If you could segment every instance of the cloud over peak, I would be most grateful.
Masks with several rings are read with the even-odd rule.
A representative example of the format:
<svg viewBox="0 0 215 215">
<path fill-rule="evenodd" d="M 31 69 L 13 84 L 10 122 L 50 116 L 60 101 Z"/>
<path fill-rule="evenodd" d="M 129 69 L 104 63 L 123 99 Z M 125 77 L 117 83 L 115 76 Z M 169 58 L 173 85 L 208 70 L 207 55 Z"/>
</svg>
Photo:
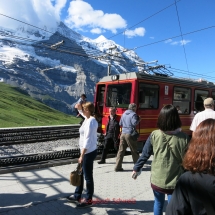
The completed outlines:
<svg viewBox="0 0 215 215">
<path fill-rule="evenodd" d="M 56 29 L 57 25 L 60 21 L 60 14 L 62 9 L 65 5 L 67 0 L 44 0 L 40 1 L 36 0 L 8 0 L 6 1 L 0 1 L 0 13 L 30 24 L 42 28 L 46 27 L 46 29 Z M 1 16 L 0 21 L 0 26 L 7 28 L 15 29 L 21 26 L 26 28 L 24 29 L 31 29 L 33 28 L 29 26 L 14 20 L 7 17 Z M 34 30 L 36 30 L 35 27 Z"/>
<path fill-rule="evenodd" d="M 126 30 L 124 34 L 129 38 L 131 38 L 137 36 L 144 36 L 146 31 L 145 28 L 141 27 L 137 28 L 133 30 Z"/>
<path fill-rule="evenodd" d="M 109 30 L 113 33 L 117 33 L 117 29 L 122 29 L 126 27 L 127 26 L 126 22 L 120 15 L 116 14 L 112 14 L 104 13 L 103 11 L 99 10 L 94 10 L 90 4 L 81 0 L 74 0 L 70 2 L 70 5 L 68 9 L 68 15 L 66 19 L 65 18 L 65 23 L 69 26 L 73 28 L 79 29 L 79 30 L 83 28 L 83 27 L 94 28 L 94 33 L 99 32 L 98 28 L 99 29 L 104 30 Z"/>
</svg>

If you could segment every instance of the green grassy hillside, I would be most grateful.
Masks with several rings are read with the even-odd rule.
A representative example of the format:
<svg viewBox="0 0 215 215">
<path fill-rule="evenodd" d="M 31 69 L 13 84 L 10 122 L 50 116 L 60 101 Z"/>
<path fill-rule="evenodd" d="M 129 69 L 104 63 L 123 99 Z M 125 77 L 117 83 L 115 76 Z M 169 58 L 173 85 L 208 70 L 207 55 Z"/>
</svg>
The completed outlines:
<svg viewBox="0 0 215 215">
<path fill-rule="evenodd" d="M 11 127 L 37 126 L 61 125 L 72 124 L 76 124 L 80 122 L 80 120 L 72 116 L 63 113 L 49 107 L 40 102 L 33 99 L 23 91 L 19 89 L 3 83 L 0 83 L 0 128 Z"/>
</svg>

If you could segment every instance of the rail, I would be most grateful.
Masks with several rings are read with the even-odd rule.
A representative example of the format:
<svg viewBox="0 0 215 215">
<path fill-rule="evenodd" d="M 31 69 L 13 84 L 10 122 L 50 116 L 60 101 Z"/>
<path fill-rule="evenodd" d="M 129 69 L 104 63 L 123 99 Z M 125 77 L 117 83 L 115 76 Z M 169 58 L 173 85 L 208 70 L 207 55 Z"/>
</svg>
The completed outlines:
<svg viewBox="0 0 215 215">
<path fill-rule="evenodd" d="M 73 138 L 79 137 L 79 129 L 80 125 L 66 125 L 64 126 L 43 126 L 35 127 L 13 128 L 6 128 L 0 129 L 0 146 L 4 146 L 20 144 L 25 144 L 29 143 L 33 144 L 39 142 L 43 142 L 53 140 Z M 29 169 L 48 167 L 52 166 L 68 164 L 73 162 L 77 162 L 77 158 L 79 158 L 80 154 L 79 148 L 70 149 L 64 150 L 39 153 L 18 155 L 0 157 L 0 174 L 5 174 L 5 173 L 21 171 Z M 98 155 L 102 153 L 103 148 L 103 144 L 98 144 Z M 110 149 L 109 152 L 111 154 L 116 153 L 115 149 Z"/>
<path fill-rule="evenodd" d="M 75 138 L 79 137 L 79 129 L 80 125 L 66 125 L 64 126 L 46 126 L 30 127 L 10 128 L 4 128 L 0 129 L 0 146 L 7 145 L 21 144 L 30 143 L 60 139 Z"/>
</svg>

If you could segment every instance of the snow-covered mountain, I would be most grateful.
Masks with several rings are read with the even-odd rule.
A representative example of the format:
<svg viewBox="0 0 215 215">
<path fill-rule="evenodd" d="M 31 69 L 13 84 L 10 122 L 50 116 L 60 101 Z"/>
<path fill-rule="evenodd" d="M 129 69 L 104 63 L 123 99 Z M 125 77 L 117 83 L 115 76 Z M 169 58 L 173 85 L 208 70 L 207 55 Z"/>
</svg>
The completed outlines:
<svg viewBox="0 0 215 215">
<path fill-rule="evenodd" d="M 128 71 L 136 71 L 139 69 L 133 65 L 137 62 L 143 62 L 134 51 L 124 50 L 124 48 L 118 45 L 113 41 L 101 36 L 94 40 L 85 37 L 74 31 L 61 22 L 58 26 L 57 30 L 53 33 L 42 31 L 27 30 L 21 27 L 14 31 L 0 27 L 0 80 L 23 89 L 31 96 L 56 109 L 66 113 L 72 113 L 71 105 L 77 100 L 82 93 L 87 94 L 88 100 L 93 101 L 95 89 L 95 85 L 103 76 L 107 75 L 107 66 L 111 59 L 112 69 L 112 74 L 121 73 Z M 110 50 L 109 48 L 115 46 L 115 49 Z"/>
</svg>

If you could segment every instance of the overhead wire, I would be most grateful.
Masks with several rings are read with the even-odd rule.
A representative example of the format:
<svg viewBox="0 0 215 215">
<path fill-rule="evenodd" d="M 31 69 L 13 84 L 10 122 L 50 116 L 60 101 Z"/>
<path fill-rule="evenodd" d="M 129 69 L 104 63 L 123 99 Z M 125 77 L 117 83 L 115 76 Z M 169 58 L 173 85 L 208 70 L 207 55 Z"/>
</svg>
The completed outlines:
<svg viewBox="0 0 215 215">
<path fill-rule="evenodd" d="M 1 15 L 14 20 L 22 23 L 28 25 L 32 27 L 34 27 L 38 29 L 42 30 L 49 33 L 53 34 L 56 32 L 52 32 L 41 28 L 31 24 L 25 22 L 12 17 L 1 13 L 0 14 Z"/>
<path fill-rule="evenodd" d="M 14 35 L 4 34 L 5 32 L 0 31 L 0 35 L 2 36 L 9 37 L 21 40 L 37 43 L 43 43 L 51 46 L 52 45 L 54 44 L 52 43 L 45 42 L 43 41 L 33 40 L 29 38 L 21 37 Z M 85 52 L 84 48 L 76 48 L 71 46 L 59 45 L 62 47 L 66 49 L 72 49 L 78 52 L 79 50 L 80 54 L 82 51 L 82 53 L 86 53 L 86 51 Z M 95 53 L 102 54 L 100 53 L 104 54 L 104 53 L 98 50 L 89 50 L 87 51 L 90 54 L 97 54 Z"/>
<path fill-rule="evenodd" d="M 155 42 L 146 44 L 144 45 L 138 46 L 132 49 L 128 50 L 129 51 L 138 49 L 144 47 L 148 46 L 162 42 L 166 41 L 170 39 L 174 39 L 182 36 L 180 35 L 176 35 L 178 36 L 169 37 Z M 189 32 L 183 34 L 183 36 L 193 34 L 197 32 L 203 31 L 206 30 L 213 28 L 215 28 L 215 24 L 214 26 L 210 26 L 200 29 Z"/>
<path fill-rule="evenodd" d="M 148 17 L 144 19 L 133 25 L 126 29 L 130 29 L 149 19 L 158 14 L 171 7 L 176 3 L 172 3 L 174 4 L 171 4 L 164 8 L 160 10 Z M 0 15 L 1 15 L 14 20 L 25 24 L 36 28 L 52 34 L 56 33 L 55 32 L 51 32 L 47 30 L 40 28 L 36 26 L 23 21 L 17 19 L 7 15 L 0 13 Z M 119 33 L 107 38 L 108 39 L 110 39 L 114 37 L 124 33 L 127 30 L 120 32 Z M 103 42 L 102 40 L 101 42 L 95 44 L 99 44 Z M 182 0 L 178 0 L 177 3 L 181 1 Z"/>
<path fill-rule="evenodd" d="M 166 39 L 160 40 L 156 42 L 151 43 L 136 47 L 132 49 L 126 51 L 131 51 L 137 49 L 147 46 L 151 45 L 165 41 L 169 39 L 173 39 L 181 36 L 183 39 L 183 36 L 195 33 L 201 31 L 206 30 L 210 28 L 214 28 L 215 26 L 211 26 L 201 29 L 190 32 L 183 34 L 182 33 L 181 29 L 179 15 L 178 18 L 181 34 L 180 36 L 176 36 Z M 176 10 L 177 9 L 177 5 L 176 4 L 182 0 L 175 1 L 175 2 L 162 9 L 148 17 L 135 24 L 128 28 L 129 29 L 130 29 L 136 26 L 152 17 L 156 15 L 165 10 L 174 5 L 176 5 Z M 8 18 L 12 19 L 25 24 L 31 26 L 49 33 L 53 34 L 57 32 L 58 34 L 57 30 L 56 32 L 52 32 L 45 29 L 40 28 L 36 26 L 22 21 L 6 15 L 1 13 L 0 14 L 0 15 L 4 16 Z M 114 37 L 125 32 L 126 31 L 124 31 L 107 38 L 109 39 Z M 74 54 L 76 53 L 67 51 L 67 53 Z M 64 36 L 60 34 L 59 34 L 62 38 Z M 73 48 L 75 47 L 71 47 L 67 46 L 69 48 Z M 59 50 L 61 52 L 65 50 Z M 189 70 L 188 66 L 188 62 L 187 65 L 188 70 Z M 186 58 L 186 62 L 187 62 L 187 58 L 185 57 Z M 178 16 L 178 12 L 177 10 L 177 14 Z M 186 57 L 186 53 L 185 51 L 185 55 Z M 28 39 L 26 38 L 25 38 L 26 40 Z M 102 43 L 102 42 L 103 41 L 99 42 Z M 95 43 L 98 44 L 100 43 Z M 126 52 L 125 50 L 124 52 Z"/>
<path fill-rule="evenodd" d="M 53 32 L 49 31 L 45 29 L 41 28 L 31 24 L 17 19 L 7 15 L 0 13 L 0 15 L 4 16 L 11 19 L 22 23 L 30 26 L 41 30 L 49 33 L 52 34 L 58 33 L 61 37 L 66 37 L 62 35 L 58 32 L 59 31 Z M 72 48 L 70 47 L 68 46 L 68 48 Z"/>
<path fill-rule="evenodd" d="M 183 37 L 181 25 L 179 16 L 178 9 L 177 5 L 176 0 L 175 0 L 175 4 L 176 12 L 178 20 L 179 27 L 181 35 L 183 48 L 185 58 L 188 72 L 189 70 L 187 58 L 185 47 L 184 42 L 184 38 Z"/>
<path fill-rule="evenodd" d="M 49 48 L 52 50 L 60 50 L 61 53 L 64 50 L 61 50 L 57 48 L 55 48 L 57 49 L 51 48 L 51 45 L 53 45 L 53 43 L 47 43 L 42 41 L 32 40 L 28 38 L 25 38 L 12 35 L 3 35 L 3 36 L 12 38 L 17 39 L 23 41 L 36 42 L 38 43 L 34 43 L 33 46 L 43 45 Z M 71 53 L 78 55 L 89 56 L 85 53 L 87 52 L 83 49 L 83 50 L 72 47 L 66 47 L 61 45 L 59 46 L 63 48 L 65 47 L 64 51 L 66 52 L 70 52 L 71 51 L 66 51 L 69 50 L 74 49 L 72 50 L 76 51 Z M 89 52 L 87 51 L 88 54 L 92 56 L 99 56 L 98 55 L 102 53 L 98 51 L 97 55 L 96 54 L 96 52 L 92 53 L 95 54 L 95 55 L 92 55 L 90 51 Z M 33 44 L 26 43 L 26 45 L 31 45 Z M 4 40 L 4 38 L 0 38 L 0 40 Z"/>
<path fill-rule="evenodd" d="M 189 72 L 185 70 L 178 69 L 176 68 L 170 67 L 171 69 L 178 73 L 185 74 L 187 75 L 190 74 L 193 76 L 199 77 L 203 78 L 207 80 L 207 79 L 211 79 L 215 80 L 215 78 L 213 76 L 203 75 L 198 73 L 190 72 L 189 70 Z"/>
<path fill-rule="evenodd" d="M 141 48 L 146 46 L 151 45 L 162 42 L 167 41 L 165 40 L 176 38 L 182 36 L 180 35 L 176 36 L 170 38 L 167 38 L 162 40 L 147 44 L 143 45 L 144 46 L 135 47 L 135 49 Z M 211 26 L 204 28 L 200 29 L 190 32 L 183 34 L 184 35 L 192 34 L 198 32 L 205 30 L 207 30 L 215 27 L 215 26 Z M 52 49 L 49 47 L 45 47 L 47 48 L 48 48 L 53 51 L 64 52 L 64 50 L 56 49 Z M 72 54 L 76 54 L 77 56 L 77 53 L 66 52 Z M 89 55 L 85 56 L 90 58 L 93 56 L 87 56 Z M 132 50 L 128 50 L 126 51 L 130 51 Z M 34 46 L 36 46 L 35 43 Z M 29 45 L 31 44 L 26 44 Z M 42 46 L 43 47 L 44 49 L 44 46 Z M 41 47 L 40 45 L 39 47 Z M 125 50 L 124 52 L 126 52 Z M 99 55 L 98 57 L 100 57 Z"/>
<path fill-rule="evenodd" d="M 144 19 L 133 25 L 126 29 L 130 29 L 134 27 L 147 20 L 162 12 L 167 9 L 175 5 L 175 3 L 173 3 L 164 8 L 160 10 L 148 17 Z M 119 33 L 107 38 L 108 39 L 110 39 L 121 34 L 125 32 L 127 30 L 120 32 Z M 178 0 L 177 3 L 181 1 L 182 0 Z"/>
</svg>

